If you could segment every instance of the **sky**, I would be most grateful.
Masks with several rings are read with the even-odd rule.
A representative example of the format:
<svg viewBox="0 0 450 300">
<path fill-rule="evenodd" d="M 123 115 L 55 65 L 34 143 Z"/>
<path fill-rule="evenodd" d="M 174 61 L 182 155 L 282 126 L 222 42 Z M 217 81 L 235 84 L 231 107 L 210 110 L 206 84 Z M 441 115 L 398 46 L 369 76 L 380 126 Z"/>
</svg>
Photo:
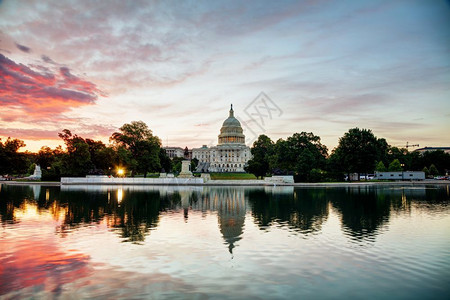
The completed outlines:
<svg viewBox="0 0 450 300">
<path fill-rule="evenodd" d="M 236 117 L 241 121 L 248 146 L 260 134 L 266 134 L 274 140 L 290 136 L 296 132 L 314 132 L 331 151 L 345 132 L 354 127 L 371 129 L 378 138 L 385 138 L 392 146 L 405 146 L 407 142 L 424 146 L 450 146 L 450 1 L 427 1 L 202 1 L 20 1 L 0 0 L 0 136 L 3 141 L 9 136 L 24 140 L 27 146 L 24 150 L 37 151 L 43 146 L 55 147 L 62 143 L 57 134 L 65 128 L 85 138 L 99 139 L 107 143 L 112 133 L 125 123 L 141 120 L 161 139 L 164 146 L 197 147 L 217 144 L 217 137 L 232 103 Z"/>
</svg>

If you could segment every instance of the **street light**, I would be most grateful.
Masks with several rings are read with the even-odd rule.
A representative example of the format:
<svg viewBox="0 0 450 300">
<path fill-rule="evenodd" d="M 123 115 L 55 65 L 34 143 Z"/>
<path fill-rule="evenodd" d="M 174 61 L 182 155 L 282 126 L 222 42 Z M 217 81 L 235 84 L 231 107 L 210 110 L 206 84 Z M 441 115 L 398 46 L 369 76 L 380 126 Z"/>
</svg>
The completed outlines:
<svg viewBox="0 0 450 300">
<path fill-rule="evenodd" d="M 117 170 L 117 175 L 121 177 L 124 175 L 124 169 L 120 168 Z"/>
</svg>

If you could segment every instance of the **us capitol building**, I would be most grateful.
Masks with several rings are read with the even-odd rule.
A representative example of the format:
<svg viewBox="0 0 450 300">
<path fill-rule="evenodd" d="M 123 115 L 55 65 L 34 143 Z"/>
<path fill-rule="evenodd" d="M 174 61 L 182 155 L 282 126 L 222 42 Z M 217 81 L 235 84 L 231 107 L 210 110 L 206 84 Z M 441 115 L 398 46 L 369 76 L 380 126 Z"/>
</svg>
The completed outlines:
<svg viewBox="0 0 450 300">
<path fill-rule="evenodd" d="M 200 148 L 193 148 L 189 156 L 198 159 L 199 163 L 195 171 L 200 172 L 245 172 L 244 168 L 251 157 L 250 148 L 245 145 L 245 137 L 240 122 L 234 117 L 234 113 L 232 105 L 228 117 L 223 123 L 218 138 L 218 145 L 211 147 L 204 145 Z M 182 149 L 178 147 L 165 147 L 166 151 L 170 157 L 181 156 Z"/>
</svg>

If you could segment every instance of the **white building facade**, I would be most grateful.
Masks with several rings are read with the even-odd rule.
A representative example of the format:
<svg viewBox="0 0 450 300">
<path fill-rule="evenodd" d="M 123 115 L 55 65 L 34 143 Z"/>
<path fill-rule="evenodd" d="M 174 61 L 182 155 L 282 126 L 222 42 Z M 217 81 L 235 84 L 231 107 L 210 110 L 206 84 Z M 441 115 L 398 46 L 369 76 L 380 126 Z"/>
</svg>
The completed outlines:
<svg viewBox="0 0 450 300">
<path fill-rule="evenodd" d="M 163 148 L 168 156 L 168 157 L 172 159 L 176 157 L 184 157 L 184 150 L 180 147 L 163 147 Z"/>
<path fill-rule="evenodd" d="M 250 148 L 245 145 L 245 137 L 240 122 L 235 118 L 233 109 L 231 105 L 228 118 L 224 121 L 218 137 L 218 145 L 213 147 L 208 147 L 205 145 L 200 148 L 192 148 L 192 158 L 196 158 L 199 162 L 196 171 L 199 172 L 245 172 L 244 168 L 251 157 Z"/>
</svg>

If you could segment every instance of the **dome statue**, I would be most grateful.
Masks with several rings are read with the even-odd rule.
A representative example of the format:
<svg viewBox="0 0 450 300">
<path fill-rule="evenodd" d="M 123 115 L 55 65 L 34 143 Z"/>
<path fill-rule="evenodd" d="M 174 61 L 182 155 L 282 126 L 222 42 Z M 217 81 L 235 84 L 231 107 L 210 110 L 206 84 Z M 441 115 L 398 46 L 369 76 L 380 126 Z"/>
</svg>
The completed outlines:
<svg viewBox="0 0 450 300">
<path fill-rule="evenodd" d="M 229 117 L 224 121 L 222 126 L 220 130 L 220 133 L 218 137 L 218 145 L 227 144 L 245 144 L 245 137 L 243 133 L 243 130 L 239 121 L 234 117 L 234 113 L 232 103 L 231 108 L 229 112 Z"/>
</svg>

